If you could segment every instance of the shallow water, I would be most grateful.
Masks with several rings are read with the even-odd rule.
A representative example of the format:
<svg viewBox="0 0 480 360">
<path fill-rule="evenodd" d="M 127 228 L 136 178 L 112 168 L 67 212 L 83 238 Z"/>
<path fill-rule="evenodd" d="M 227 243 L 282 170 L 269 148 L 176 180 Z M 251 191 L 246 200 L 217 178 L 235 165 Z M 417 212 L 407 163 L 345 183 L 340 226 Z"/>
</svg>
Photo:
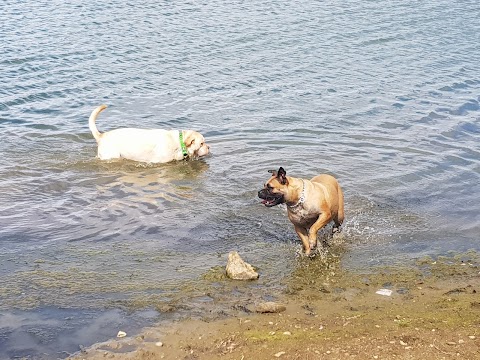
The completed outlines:
<svg viewBox="0 0 480 360">
<path fill-rule="evenodd" d="M 255 195 L 269 175 L 266 170 L 283 166 L 289 175 L 308 178 L 325 171 L 337 176 L 345 192 L 346 206 L 344 266 L 360 269 L 380 264 L 402 263 L 414 258 L 480 248 L 480 147 L 480 52 L 480 6 L 477 1 L 408 1 L 298 2 L 282 4 L 264 1 L 249 5 L 235 1 L 137 4 L 125 1 L 97 1 L 42 2 L 6 0 L 2 6 L 0 62 L 2 85 L 0 89 L 0 258 L 0 358 L 27 356 L 34 358 L 62 357 L 83 347 L 115 336 L 119 329 L 134 334 L 141 326 L 182 316 L 199 316 L 213 309 L 221 315 L 238 298 L 273 297 L 282 290 L 281 280 L 304 262 L 297 257 L 299 245 L 284 208 L 264 209 Z M 102 102 L 109 106 L 96 121 L 101 132 L 123 126 L 195 129 L 204 134 L 213 152 L 207 159 L 152 166 L 125 161 L 102 162 L 95 158 L 96 145 L 87 127 L 88 114 Z M 207 293 L 209 274 L 218 275 L 232 249 L 260 270 L 259 282 L 230 285 L 220 278 L 215 285 L 223 298 L 214 300 Z"/>
</svg>

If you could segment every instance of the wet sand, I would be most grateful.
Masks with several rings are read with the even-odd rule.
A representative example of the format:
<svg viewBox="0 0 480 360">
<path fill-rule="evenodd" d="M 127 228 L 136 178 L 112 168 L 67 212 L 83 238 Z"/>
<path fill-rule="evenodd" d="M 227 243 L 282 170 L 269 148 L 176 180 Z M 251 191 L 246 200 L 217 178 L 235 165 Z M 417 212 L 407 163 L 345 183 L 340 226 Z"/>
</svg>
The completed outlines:
<svg viewBox="0 0 480 360">
<path fill-rule="evenodd" d="M 287 284 L 283 298 L 279 302 L 287 307 L 283 312 L 262 314 L 248 311 L 253 309 L 255 304 L 238 304 L 245 309 L 236 316 L 211 321 L 207 318 L 185 320 L 163 327 L 148 328 L 138 335 L 116 339 L 95 345 L 71 357 L 76 360 L 83 359 L 282 359 L 480 359 L 480 270 L 478 254 L 472 252 L 446 258 L 425 258 L 406 268 L 380 268 L 361 274 L 343 270 L 339 262 L 327 263 L 315 260 L 296 270 Z M 390 296 L 377 294 L 378 290 L 384 288 L 392 291 Z"/>
</svg>

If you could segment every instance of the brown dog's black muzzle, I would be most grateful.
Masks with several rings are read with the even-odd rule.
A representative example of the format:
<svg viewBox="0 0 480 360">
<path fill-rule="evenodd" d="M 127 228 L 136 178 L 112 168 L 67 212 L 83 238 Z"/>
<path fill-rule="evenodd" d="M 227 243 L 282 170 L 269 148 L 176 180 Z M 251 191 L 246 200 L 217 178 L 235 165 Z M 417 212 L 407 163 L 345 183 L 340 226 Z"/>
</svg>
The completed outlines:
<svg viewBox="0 0 480 360">
<path fill-rule="evenodd" d="M 280 204 L 284 202 L 284 198 L 282 194 L 277 194 L 271 193 L 268 189 L 264 188 L 258 192 L 258 197 L 263 200 L 262 203 L 263 204 L 267 207 L 271 207 Z"/>
</svg>

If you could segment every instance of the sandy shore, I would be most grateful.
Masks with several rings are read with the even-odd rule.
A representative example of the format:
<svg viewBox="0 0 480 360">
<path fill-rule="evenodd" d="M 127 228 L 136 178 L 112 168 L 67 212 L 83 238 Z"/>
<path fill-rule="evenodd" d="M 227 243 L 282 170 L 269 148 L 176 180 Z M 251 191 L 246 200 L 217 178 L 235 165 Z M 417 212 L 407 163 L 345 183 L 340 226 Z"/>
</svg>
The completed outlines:
<svg viewBox="0 0 480 360">
<path fill-rule="evenodd" d="M 95 345 L 71 357 L 73 359 L 245 359 L 480 359 L 480 269 L 477 254 L 464 254 L 453 258 L 435 259 L 423 259 L 414 266 L 403 269 L 378 269 L 366 275 L 345 271 L 338 265 L 326 265 L 316 261 L 302 269 L 303 273 L 293 275 L 280 302 L 285 305 L 286 310 L 279 313 L 269 313 L 243 312 L 234 317 L 209 321 L 205 319 L 185 320 L 165 327 L 147 328 L 139 336 L 122 338 Z M 382 287 L 392 291 L 390 296 L 376 293 Z"/>
</svg>

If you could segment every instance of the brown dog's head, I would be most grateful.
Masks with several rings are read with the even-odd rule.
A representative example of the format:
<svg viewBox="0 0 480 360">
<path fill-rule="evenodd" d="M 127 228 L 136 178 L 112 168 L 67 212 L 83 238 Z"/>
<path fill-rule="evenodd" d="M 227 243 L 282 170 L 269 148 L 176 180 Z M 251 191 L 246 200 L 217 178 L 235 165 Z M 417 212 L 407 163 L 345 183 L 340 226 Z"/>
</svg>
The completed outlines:
<svg viewBox="0 0 480 360">
<path fill-rule="evenodd" d="M 271 207 L 285 202 L 285 195 L 287 192 L 288 184 L 288 180 L 286 176 L 286 172 L 281 166 L 278 171 L 274 170 L 268 170 L 272 175 L 270 179 L 266 182 L 263 189 L 258 192 L 258 197 L 264 200 L 261 202 L 267 207 Z"/>
<path fill-rule="evenodd" d="M 207 155 L 209 152 L 209 145 L 206 144 L 203 136 L 199 132 L 191 130 L 187 130 L 184 134 L 185 139 L 184 141 L 187 148 L 188 153 L 189 157 L 201 157 Z"/>
</svg>

